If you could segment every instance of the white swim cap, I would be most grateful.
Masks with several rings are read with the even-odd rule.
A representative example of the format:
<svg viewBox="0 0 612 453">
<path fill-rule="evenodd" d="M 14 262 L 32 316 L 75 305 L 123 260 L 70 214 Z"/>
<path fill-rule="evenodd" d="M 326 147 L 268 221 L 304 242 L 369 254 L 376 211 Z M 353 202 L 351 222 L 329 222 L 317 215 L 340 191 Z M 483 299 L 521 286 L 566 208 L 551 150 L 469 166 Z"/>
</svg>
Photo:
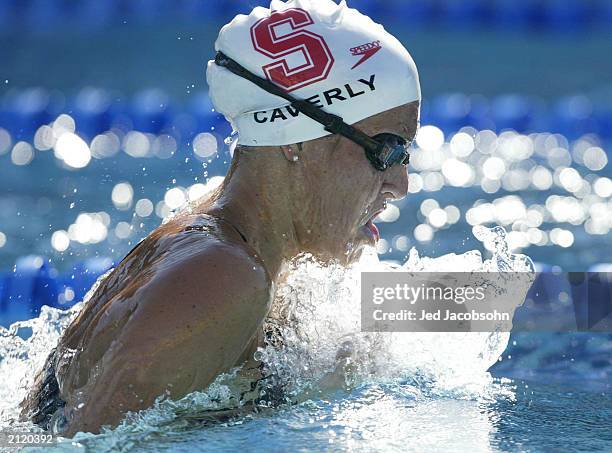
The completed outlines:
<svg viewBox="0 0 612 453">
<path fill-rule="evenodd" d="M 269 8 L 257 7 L 248 15 L 239 15 L 222 28 L 215 43 L 215 50 L 222 52 L 256 75 L 267 78 L 297 98 L 305 99 L 329 112 L 341 116 L 348 125 L 403 104 L 422 99 L 416 65 L 408 52 L 399 41 L 368 17 L 347 6 L 344 0 L 339 5 L 330 0 L 273 0 Z M 319 123 L 296 111 L 286 100 L 272 94 L 209 60 L 207 70 L 210 97 L 217 111 L 223 114 L 238 133 L 238 143 L 249 146 L 283 145 L 311 140 L 330 134 Z"/>
</svg>

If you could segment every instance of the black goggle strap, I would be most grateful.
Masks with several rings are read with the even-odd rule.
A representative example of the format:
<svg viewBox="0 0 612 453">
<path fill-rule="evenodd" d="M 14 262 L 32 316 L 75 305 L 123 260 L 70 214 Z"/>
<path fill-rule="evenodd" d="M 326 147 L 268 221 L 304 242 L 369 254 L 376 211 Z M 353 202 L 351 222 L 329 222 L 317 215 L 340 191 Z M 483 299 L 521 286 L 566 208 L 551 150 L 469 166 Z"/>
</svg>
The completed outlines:
<svg viewBox="0 0 612 453">
<path fill-rule="evenodd" d="M 323 125 L 325 130 L 334 134 L 339 134 L 353 141 L 366 149 L 369 154 L 377 154 L 382 151 L 385 145 L 376 140 L 359 130 L 344 122 L 341 117 L 327 112 L 304 100 L 298 99 L 290 95 L 281 88 L 268 80 L 258 76 L 252 73 L 234 60 L 219 51 L 216 55 L 215 59 L 215 63 L 220 66 L 224 67 L 233 73 L 255 84 L 264 90 L 272 94 L 280 97 L 290 102 L 293 107 L 305 115 Z"/>
</svg>

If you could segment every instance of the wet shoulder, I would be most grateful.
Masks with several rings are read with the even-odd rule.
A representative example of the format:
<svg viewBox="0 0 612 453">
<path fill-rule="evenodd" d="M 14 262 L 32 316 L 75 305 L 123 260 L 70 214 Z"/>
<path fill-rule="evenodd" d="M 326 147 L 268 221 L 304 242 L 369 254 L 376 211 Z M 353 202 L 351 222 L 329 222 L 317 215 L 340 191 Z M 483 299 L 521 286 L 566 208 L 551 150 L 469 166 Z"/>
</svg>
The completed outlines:
<svg viewBox="0 0 612 453">
<path fill-rule="evenodd" d="M 132 249 L 106 278 L 102 281 L 77 318 L 66 331 L 63 343 L 68 347 L 74 347 L 85 338 L 101 318 L 100 314 L 114 312 L 120 308 L 126 312 L 126 316 L 133 311 L 134 306 L 141 298 L 137 294 L 149 286 L 166 285 L 178 278 L 183 281 L 216 280 L 220 283 L 224 281 L 227 286 L 248 279 L 252 288 L 265 292 L 272 286 L 269 275 L 262 262 L 239 234 L 223 221 L 208 215 L 198 215 L 190 214 L 177 217 L 158 227 Z"/>
<path fill-rule="evenodd" d="M 61 341 L 61 351 L 85 351 L 75 360 L 71 361 L 69 369 L 61 369 L 62 382 L 69 388 L 78 388 L 89 378 L 88 370 L 99 361 L 122 331 L 132 329 L 138 319 L 143 326 L 143 333 L 152 325 L 183 321 L 181 313 L 199 319 L 207 319 L 212 308 L 221 313 L 243 299 L 266 305 L 271 297 L 272 284 L 267 272 L 261 262 L 239 235 L 209 216 L 190 215 L 170 220 L 141 241 L 104 280 L 79 315 L 67 330 Z M 173 315 L 160 318 L 159 313 L 172 313 Z"/>
<path fill-rule="evenodd" d="M 214 267 L 208 271 L 215 273 L 234 273 L 239 278 L 241 273 L 248 271 L 251 279 L 255 270 L 255 276 L 270 285 L 270 279 L 268 273 L 260 259 L 247 242 L 245 237 L 228 222 L 217 217 L 205 214 L 191 214 L 171 221 L 160 228 L 159 245 L 164 251 L 164 257 L 159 263 L 159 271 L 170 269 L 197 266 L 197 263 L 208 263 L 208 267 Z"/>
</svg>

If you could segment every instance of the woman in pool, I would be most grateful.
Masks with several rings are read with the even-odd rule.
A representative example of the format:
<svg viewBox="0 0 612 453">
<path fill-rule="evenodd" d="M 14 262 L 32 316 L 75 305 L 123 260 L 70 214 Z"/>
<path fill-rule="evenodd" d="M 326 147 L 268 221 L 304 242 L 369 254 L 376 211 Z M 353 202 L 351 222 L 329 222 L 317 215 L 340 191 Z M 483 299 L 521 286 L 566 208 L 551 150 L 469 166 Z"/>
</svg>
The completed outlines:
<svg viewBox="0 0 612 453">
<path fill-rule="evenodd" d="M 292 0 L 287 3 L 273 1 L 271 9 L 255 8 L 250 15 L 240 15 L 222 29 L 216 44 L 217 58 L 208 65 L 207 75 L 212 101 L 238 131 L 238 145 L 223 185 L 191 211 L 177 216 L 147 236 L 103 281 L 48 358 L 23 406 L 22 416 L 68 437 L 79 431 L 98 432 L 103 425 L 116 425 L 126 412 L 146 409 L 160 394 L 176 399 L 196 390 L 204 390 L 219 374 L 241 365 L 245 378 L 258 379 L 253 353 L 263 340 L 262 325 L 270 308 L 277 283 L 283 278 L 284 264 L 301 253 L 310 253 L 322 260 L 355 261 L 365 245 L 374 245 L 379 235 L 373 221 L 389 199 L 401 199 L 407 192 L 408 146 L 416 134 L 419 119 L 420 89 L 416 67 L 407 50 L 381 27 L 355 10 L 328 1 Z"/>
</svg>

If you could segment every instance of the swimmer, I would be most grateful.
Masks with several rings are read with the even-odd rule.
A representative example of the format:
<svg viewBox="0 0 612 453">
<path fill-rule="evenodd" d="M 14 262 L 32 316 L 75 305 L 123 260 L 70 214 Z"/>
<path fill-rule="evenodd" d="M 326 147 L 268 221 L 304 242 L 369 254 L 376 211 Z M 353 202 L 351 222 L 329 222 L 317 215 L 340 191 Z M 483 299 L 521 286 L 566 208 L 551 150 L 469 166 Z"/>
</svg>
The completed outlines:
<svg viewBox="0 0 612 453">
<path fill-rule="evenodd" d="M 263 324 L 271 306 L 276 287 L 282 280 L 286 263 L 303 252 L 325 261 L 355 262 L 366 245 L 374 246 L 380 235 L 373 221 L 389 201 L 405 197 L 408 187 L 408 147 L 417 133 L 421 97 L 417 69 L 407 50 L 381 26 L 355 10 L 329 0 L 273 1 L 270 9 L 258 7 L 223 27 L 215 44 L 216 58 L 208 63 L 207 80 L 213 105 L 230 121 L 238 137 L 230 168 L 221 186 L 189 212 L 181 213 L 152 232 L 104 279 L 48 357 L 22 407 L 22 417 L 69 438 L 79 431 L 97 433 L 103 425 L 116 426 L 127 412 L 149 408 L 160 395 L 178 399 L 191 392 L 205 390 L 218 375 L 240 365 L 246 376 L 258 367 L 252 355 L 263 340 Z"/>
</svg>

